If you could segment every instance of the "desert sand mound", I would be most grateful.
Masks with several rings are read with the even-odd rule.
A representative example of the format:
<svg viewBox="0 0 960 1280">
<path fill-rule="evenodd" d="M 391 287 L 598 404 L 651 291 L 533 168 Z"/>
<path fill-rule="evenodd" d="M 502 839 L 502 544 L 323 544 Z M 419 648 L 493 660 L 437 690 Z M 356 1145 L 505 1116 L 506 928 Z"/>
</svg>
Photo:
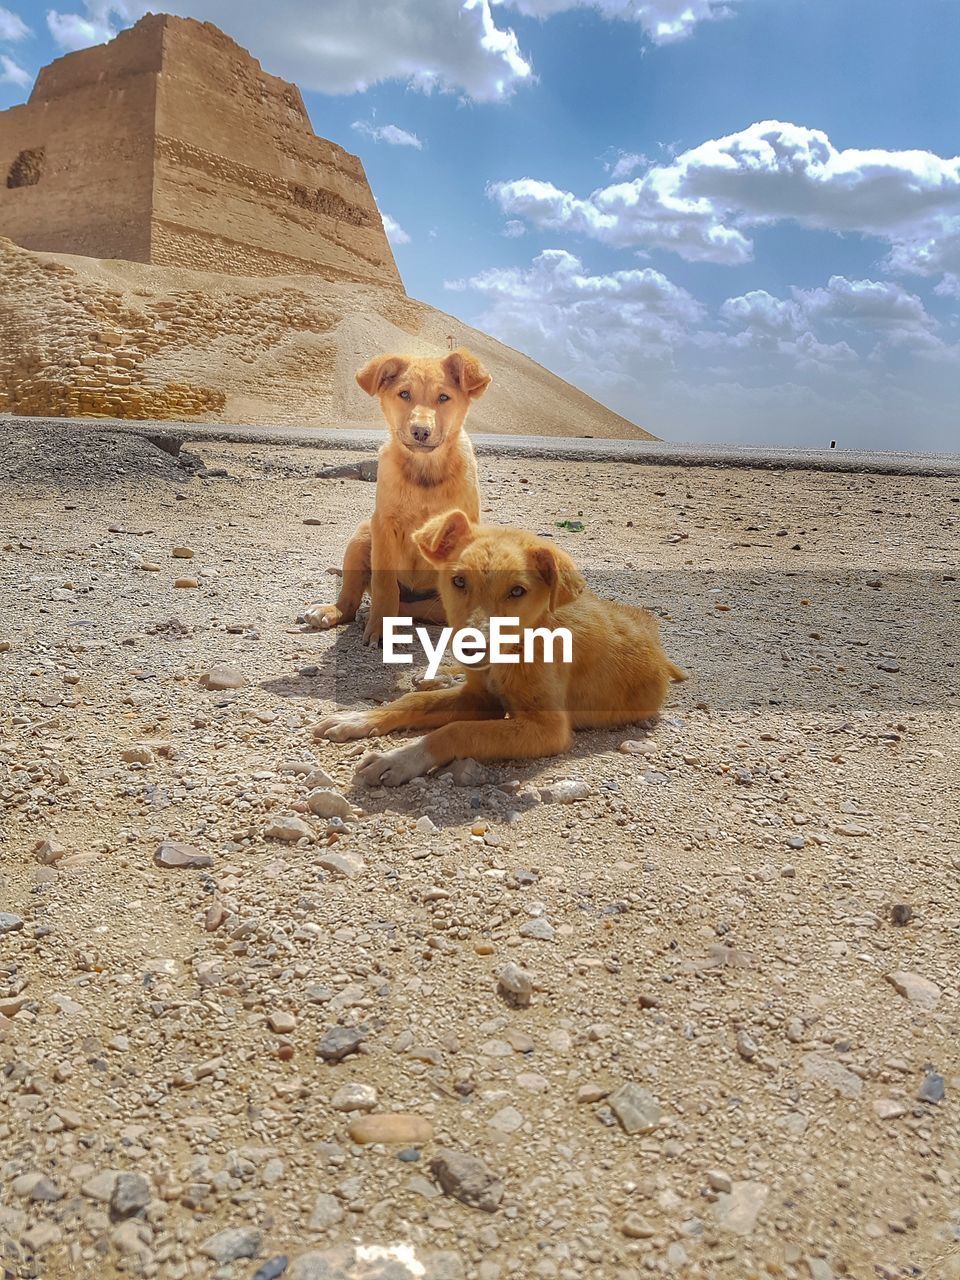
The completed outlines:
<svg viewBox="0 0 960 1280">
<path fill-rule="evenodd" d="M 313 276 L 254 278 L 26 251 L 0 238 L 0 410 L 35 416 L 84 416 L 330 426 L 370 425 L 372 405 L 354 382 L 354 369 L 378 352 L 387 350 L 422 356 L 463 344 L 477 351 L 495 378 L 491 390 L 471 413 L 471 428 L 482 432 L 651 439 L 650 435 L 511 348 L 394 288 L 325 281 Z"/>
</svg>

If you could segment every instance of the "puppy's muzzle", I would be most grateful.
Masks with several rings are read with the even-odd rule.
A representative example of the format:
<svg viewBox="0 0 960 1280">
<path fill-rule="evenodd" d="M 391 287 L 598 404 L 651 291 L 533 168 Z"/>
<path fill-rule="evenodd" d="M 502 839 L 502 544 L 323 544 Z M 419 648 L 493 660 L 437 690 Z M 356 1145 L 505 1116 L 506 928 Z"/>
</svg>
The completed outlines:
<svg viewBox="0 0 960 1280">
<path fill-rule="evenodd" d="M 411 417 L 408 426 L 411 439 L 414 446 L 420 448 L 433 448 L 437 442 L 433 439 L 436 425 L 435 412 L 427 410 L 417 410 Z"/>
</svg>

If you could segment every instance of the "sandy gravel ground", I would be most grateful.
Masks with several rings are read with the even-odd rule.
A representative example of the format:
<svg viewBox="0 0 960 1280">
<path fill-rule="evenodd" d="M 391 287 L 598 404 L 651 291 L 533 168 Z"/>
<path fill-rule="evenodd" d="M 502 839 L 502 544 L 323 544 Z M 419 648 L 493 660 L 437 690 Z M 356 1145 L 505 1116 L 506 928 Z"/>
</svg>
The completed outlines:
<svg viewBox="0 0 960 1280">
<path fill-rule="evenodd" d="M 958 773 L 960 492 L 955 480 L 482 460 L 489 515 L 554 533 L 598 588 L 660 611 L 667 652 L 691 671 L 656 729 L 583 734 L 568 758 L 459 771 L 390 792 L 353 788 L 351 748 L 312 741 L 308 727 L 334 702 L 356 706 L 410 680 L 360 648 L 358 627 L 333 635 L 306 634 L 293 620 L 305 601 L 329 595 L 345 535 L 373 503 L 372 485 L 315 474 L 345 454 L 204 444 L 184 466 L 143 442 L 64 427 L 54 436 L 10 427 L 0 449 L 0 1037 L 0 1257 L 9 1277 L 454 1280 L 680 1277 L 890 1280 L 960 1278 L 960 777 Z M 243 675 L 239 689 L 206 689 L 199 678 L 219 663 Z M 585 782 L 586 799 L 559 804 L 550 788 L 562 779 Z"/>
</svg>

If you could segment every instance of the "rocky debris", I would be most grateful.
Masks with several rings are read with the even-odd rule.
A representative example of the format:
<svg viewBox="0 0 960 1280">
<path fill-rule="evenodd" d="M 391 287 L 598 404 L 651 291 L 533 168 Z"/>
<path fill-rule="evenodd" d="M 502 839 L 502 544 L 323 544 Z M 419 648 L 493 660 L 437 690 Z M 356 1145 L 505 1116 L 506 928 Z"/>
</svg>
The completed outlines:
<svg viewBox="0 0 960 1280">
<path fill-rule="evenodd" d="M 306 804 L 309 811 L 315 815 L 326 819 L 339 818 L 344 820 L 353 819 L 358 812 L 344 797 L 334 790 L 327 788 L 318 788 L 310 792 L 306 799 Z"/>
<path fill-rule="evenodd" d="M 307 1252 L 294 1259 L 289 1266 L 284 1280 L 465 1280 L 465 1272 L 459 1256 L 448 1251 L 433 1251 L 404 1243 L 399 1245 L 381 1244 L 358 1245 L 338 1244 L 327 1250 Z"/>
<path fill-rule="evenodd" d="M 165 840 L 159 845 L 154 855 L 154 862 L 159 866 L 170 869 L 201 869 L 211 867 L 214 861 L 213 856 L 202 852 L 193 846 L 170 840 Z"/>
<path fill-rule="evenodd" d="M 728 1174 L 721 1170 L 712 1169 L 707 1171 L 706 1176 L 708 1184 L 712 1190 L 722 1193 L 730 1193 L 733 1189 L 733 1184 L 731 1179 Z"/>
<path fill-rule="evenodd" d="M 900 995 L 921 1010 L 926 1011 L 934 1009 L 939 1002 L 941 992 L 939 986 L 923 976 L 907 971 L 897 971 L 885 975 L 886 979 Z"/>
<path fill-rule="evenodd" d="M 870 835 L 870 829 L 866 826 L 860 823 L 854 822 L 839 822 L 834 825 L 833 829 L 836 834 L 853 839 L 865 837 Z"/>
<path fill-rule="evenodd" d="M 152 1190 L 149 1182 L 142 1174 L 122 1172 L 116 1176 L 110 1199 L 110 1215 L 114 1222 L 143 1214 L 151 1200 Z"/>
<path fill-rule="evenodd" d="M 0 912 L 0 935 L 18 931 L 24 929 L 24 921 L 22 917 L 13 913 L 7 912 Z"/>
<path fill-rule="evenodd" d="M 936 1105 L 943 1101 L 946 1093 L 946 1082 L 944 1076 L 930 1069 L 926 1074 L 917 1095 L 919 1101 Z"/>
<path fill-rule="evenodd" d="M 629 1135 L 650 1133 L 659 1125 L 662 1115 L 662 1109 L 656 1097 L 647 1090 L 631 1082 L 627 1082 L 608 1097 L 607 1102 L 624 1131 Z"/>
<path fill-rule="evenodd" d="M 366 1039 L 368 1034 L 365 1029 L 357 1027 L 332 1026 L 324 1033 L 318 1042 L 316 1048 L 317 1055 L 325 1061 L 331 1063 L 336 1063 L 357 1052 Z"/>
<path fill-rule="evenodd" d="M 503 1182 L 478 1157 L 452 1149 L 439 1149 L 431 1160 L 430 1169 L 444 1193 L 471 1207 L 490 1213 L 495 1212 L 500 1206 L 504 1192 Z"/>
<path fill-rule="evenodd" d="M 311 765 L 305 765 L 303 769 L 303 784 L 310 792 L 314 789 L 327 789 L 336 790 L 334 780 L 324 769 Z"/>
<path fill-rule="evenodd" d="M 211 691 L 223 691 L 239 689 L 246 684 L 246 678 L 241 671 L 232 666 L 224 664 L 215 664 L 202 674 L 199 681 L 201 686 Z"/>
<path fill-rule="evenodd" d="M 650 1239 L 657 1235 L 657 1228 L 639 1213 L 631 1212 L 624 1217 L 621 1227 L 622 1232 L 627 1238 L 639 1240 Z"/>
<path fill-rule="evenodd" d="M 94 1175 L 81 1184 L 81 1191 L 84 1196 L 108 1205 L 112 1199 L 114 1190 L 119 1174 L 117 1170 L 104 1170 Z"/>
<path fill-rule="evenodd" d="M 534 988 L 533 978 L 528 972 L 511 961 L 501 969 L 498 975 L 498 992 L 507 1004 L 515 1008 L 525 1008 L 530 1005 Z"/>
<path fill-rule="evenodd" d="M 423 1117 L 414 1114 L 385 1113 L 364 1115 L 352 1120 L 348 1126 L 348 1132 L 351 1140 L 361 1145 L 380 1143 L 391 1145 L 420 1146 L 430 1142 L 433 1137 L 433 1125 Z"/>
<path fill-rule="evenodd" d="M 900 1118 L 907 1113 L 907 1107 L 903 1102 L 893 1098 L 881 1098 L 873 1100 L 873 1111 L 879 1120 L 883 1121 Z"/>
<path fill-rule="evenodd" d="M 809 1052 L 801 1060 L 804 1072 L 811 1080 L 824 1085 L 835 1092 L 849 1098 L 859 1098 L 863 1089 L 863 1080 L 838 1061 L 819 1052 Z"/>
<path fill-rule="evenodd" d="M 914 917 L 914 913 L 913 909 L 909 904 L 901 903 L 896 903 L 891 906 L 890 911 L 890 919 L 892 924 L 899 927 L 903 927 L 910 923 Z"/>
<path fill-rule="evenodd" d="M 219 1265 L 224 1266 L 237 1260 L 255 1258 L 260 1252 L 262 1240 L 261 1231 L 252 1227 L 240 1227 L 221 1230 L 206 1240 L 200 1247 L 200 1251 Z"/>
<path fill-rule="evenodd" d="M 308 1230 L 319 1232 L 327 1231 L 343 1220 L 344 1211 L 336 1197 L 328 1193 L 320 1193 L 316 1198 L 307 1224 Z"/>
<path fill-rule="evenodd" d="M 358 856 L 338 853 L 331 851 L 321 851 L 316 855 L 315 860 L 316 865 L 334 875 L 349 879 L 354 879 L 362 873 L 365 868 L 363 860 Z"/>
<path fill-rule="evenodd" d="M 38 1203 L 51 1203 L 63 1199 L 64 1193 L 62 1188 L 40 1172 L 34 1171 L 13 1178 L 10 1187 L 14 1195 Z"/>
<path fill-rule="evenodd" d="M 198 589 L 200 585 L 198 578 L 187 576 L 181 576 L 176 578 L 173 584 L 175 588 L 186 589 Z"/>
<path fill-rule="evenodd" d="M 176 559 L 193 559 L 195 554 L 194 550 L 187 546 L 173 546 L 171 553 L 172 557 Z"/>
<path fill-rule="evenodd" d="M 556 936 L 556 930 L 545 917 L 536 917 L 520 925 L 518 931 L 520 937 L 542 941 L 553 941 Z"/>
<path fill-rule="evenodd" d="M 368 1084 L 356 1082 L 344 1084 L 335 1092 L 331 1100 L 331 1106 L 336 1110 L 344 1112 L 369 1112 L 374 1110 L 378 1101 L 378 1094 L 376 1088 Z"/>
<path fill-rule="evenodd" d="M 587 799 L 594 793 L 589 783 L 581 779 L 564 779 L 540 789 L 539 794 L 541 801 L 546 804 L 570 804 Z"/>
<path fill-rule="evenodd" d="M 289 1260 L 287 1255 L 276 1255 L 259 1266 L 253 1274 L 250 1280 L 277 1280 L 287 1272 Z"/>
<path fill-rule="evenodd" d="M 736 1046 L 739 1056 L 746 1061 L 752 1061 L 758 1054 L 759 1050 L 757 1045 L 750 1033 L 744 1030 L 739 1030 L 736 1036 Z"/>
<path fill-rule="evenodd" d="M 32 850 L 34 856 L 41 865 L 54 865 L 67 855 L 68 851 L 65 845 L 51 838 L 45 838 L 37 841 Z"/>
<path fill-rule="evenodd" d="M 739 1236 L 745 1236 L 751 1234 L 755 1228 L 757 1219 L 765 1204 L 769 1195 L 769 1187 L 763 1183 L 747 1180 L 734 1182 L 729 1192 L 719 1194 L 713 1208 L 713 1216 L 718 1228 Z"/>
<path fill-rule="evenodd" d="M 289 814 L 277 818 L 268 823 L 264 830 L 264 838 L 271 840 L 276 840 L 291 843 L 304 839 L 313 839 L 314 833 L 313 828 L 301 818 L 294 814 Z"/>
<path fill-rule="evenodd" d="M 451 778 L 455 785 L 463 787 L 471 787 L 482 786 L 489 778 L 488 771 L 474 759 L 470 758 L 454 760 L 443 772 Z"/>
<path fill-rule="evenodd" d="M 627 739 L 620 743 L 618 749 L 621 753 L 629 755 L 651 756 L 656 753 L 656 747 L 654 743 L 643 739 Z"/>
<path fill-rule="evenodd" d="M 349 478 L 358 479 L 369 482 L 377 480 L 378 458 L 372 458 L 350 463 L 323 466 L 317 471 L 317 475 L 322 478 Z"/>
</svg>

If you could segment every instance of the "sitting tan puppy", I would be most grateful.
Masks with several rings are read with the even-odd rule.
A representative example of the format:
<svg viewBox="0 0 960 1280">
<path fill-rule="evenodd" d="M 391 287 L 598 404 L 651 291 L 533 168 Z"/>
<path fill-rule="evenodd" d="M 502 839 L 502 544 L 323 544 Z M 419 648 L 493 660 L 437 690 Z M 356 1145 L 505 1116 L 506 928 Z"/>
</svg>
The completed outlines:
<svg viewBox="0 0 960 1280">
<path fill-rule="evenodd" d="M 551 756 L 568 750 L 574 729 L 612 727 L 657 717 L 671 681 L 687 678 L 662 652 L 655 618 L 641 609 L 599 599 L 590 592 L 570 557 L 550 542 L 519 530 L 476 525 L 460 510 L 430 520 L 413 538 L 425 558 L 439 572 L 439 590 L 449 624 L 457 629 L 471 626 L 483 630 L 492 617 L 518 618 L 520 629 L 566 627 L 572 635 L 572 662 L 544 662 L 542 648 L 532 661 L 468 667 L 464 684 L 442 690 L 413 692 L 375 710 L 332 713 L 316 726 L 314 736 L 339 741 L 384 734 L 403 727 L 432 730 L 425 736 L 390 751 L 367 753 L 356 773 L 370 785 L 398 785 L 461 757 L 482 760 Z"/>
<path fill-rule="evenodd" d="M 380 643 L 384 616 L 409 616 L 434 623 L 444 619 L 436 587 L 436 568 L 425 560 L 411 536 L 432 516 L 457 506 L 476 519 L 479 515 L 478 478 L 474 450 L 462 427 L 471 402 L 483 394 L 491 379 L 475 356 L 461 348 L 443 358 L 417 359 L 394 355 L 378 356 L 355 374 L 362 390 L 379 398 L 390 436 L 379 452 L 374 517 L 360 524 L 346 548 L 340 593 L 335 604 L 315 604 L 304 610 L 308 625 L 320 630 L 352 622 L 367 590 L 372 602 L 363 637 L 365 644 Z"/>
</svg>

